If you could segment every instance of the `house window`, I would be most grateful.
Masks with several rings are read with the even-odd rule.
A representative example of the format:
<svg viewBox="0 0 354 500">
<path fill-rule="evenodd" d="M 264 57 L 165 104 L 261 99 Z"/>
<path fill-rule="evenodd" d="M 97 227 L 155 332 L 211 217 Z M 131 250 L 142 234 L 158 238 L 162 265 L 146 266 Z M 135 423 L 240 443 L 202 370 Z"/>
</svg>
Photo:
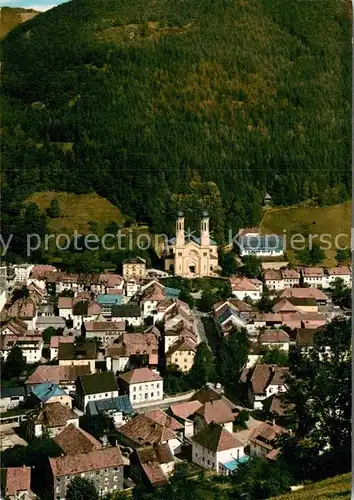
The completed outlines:
<svg viewBox="0 0 354 500">
<path fill-rule="evenodd" d="M 210 460 L 207 460 L 208 465 L 210 465 Z"/>
<path fill-rule="evenodd" d="M 157 392 L 157 397 L 159 397 L 159 393 L 160 394 L 158 390 Z"/>
<path fill-rule="evenodd" d="M 133 400 L 136 400 L 136 395 L 133 395 Z"/>
<path fill-rule="evenodd" d="M 154 393 L 152 391 L 151 396 L 152 399 L 154 397 Z"/>
<path fill-rule="evenodd" d="M 108 393 L 105 393 L 105 397 L 108 397 Z"/>
<path fill-rule="evenodd" d="M 145 399 L 148 399 L 148 393 L 144 393 L 146 394 L 144 395 Z"/>
</svg>

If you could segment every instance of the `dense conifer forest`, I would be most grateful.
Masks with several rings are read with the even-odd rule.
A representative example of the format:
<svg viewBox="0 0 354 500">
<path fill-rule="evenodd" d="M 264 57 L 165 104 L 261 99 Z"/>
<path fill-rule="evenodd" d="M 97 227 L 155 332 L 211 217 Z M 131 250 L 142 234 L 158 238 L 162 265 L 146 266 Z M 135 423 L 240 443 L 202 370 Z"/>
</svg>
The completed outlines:
<svg viewBox="0 0 354 500">
<path fill-rule="evenodd" d="M 182 208 L 196 218 L 200 209 L 210 209 L 216 239 L 222 239 L 225 228 L 257 223 L 264 194 L 269 191 L 275 204 L 288 205 L 312 198 L 321 205 L 340 202 L 350 197 L 351 61 L 351 13 L 349 0 L 294 1 L 288 0 L 72 0 L 15 28 L 2 42 L 2 189 L 4 224 L 9 225 L 21 208 L 21 202 L 34 191 L 56 190 L 83 193 L 95 191 L 120 207 L 127 216 L 147 223 L 157 232 L 173 229 L 175 210 Z"/>
</svg>

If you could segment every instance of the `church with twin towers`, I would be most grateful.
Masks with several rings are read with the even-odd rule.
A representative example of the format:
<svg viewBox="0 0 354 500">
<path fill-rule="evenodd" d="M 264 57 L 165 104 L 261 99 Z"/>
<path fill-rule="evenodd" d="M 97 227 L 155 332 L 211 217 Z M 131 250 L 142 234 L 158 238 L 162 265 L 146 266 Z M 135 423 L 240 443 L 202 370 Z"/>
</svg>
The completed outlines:
<svg viewBox="0 0 354 500">
<path fill-rule="evenodd" d="M 220 268 L 218 264 L 218 248 L 216 242 L 210 238 L 209 223 L 209 216 L 208 212 L 203 212 L 200 223 L 200 237 L 194 236 L 194 232 L 186 231 L 185 224 L 185 218 L 183 212 L 179 212 L 177 216 L 176 225 L 176 235 L 168 241 L 165 251 L 165 270 L 174 273 L 174 275 L 189 278 L 212 276 L 218 276 L 217 272 Z"/>
</svg>

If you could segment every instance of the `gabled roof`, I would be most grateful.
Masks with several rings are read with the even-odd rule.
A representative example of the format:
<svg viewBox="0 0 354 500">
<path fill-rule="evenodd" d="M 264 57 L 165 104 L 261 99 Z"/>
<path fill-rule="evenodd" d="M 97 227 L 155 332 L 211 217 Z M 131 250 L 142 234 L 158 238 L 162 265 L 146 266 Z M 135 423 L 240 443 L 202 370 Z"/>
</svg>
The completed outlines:
<svg viewBox="0 0 354 500">
<path fill-rule="evenodd" d="M 173 455 L 167 443 L 137 449 L 134 453 L 135 453 L 142 469 L 152 486 L 159 486 L 168 482 L 167 478 L 161 467 L 161 464 L 170 463 L 174 461 Z"/>
<path fill-rule="evenodd" d="M 287 299 L 284 298 L 278 302 L 273 306 L 272 310 L 274 313 L 291 312 L 298 312 L 297 308 Z"/>
<path fill-rule="evenodd" d="M 74 381 L 79 376 L 85 375 L 90 373 L 90 368 L 88 364 L 85 366 L 70 366 L 48 365 L 39 365 L 26 381 L 26 385 L 32 385 L 39 384 L 43 382 L 50 382 L 58 384 L 63 383 L 70 381 Z"/>
<path fill-rule="evenodd" d="M 200 401 L 196 400 L 194 401 L 190 401 L 179 403 L 174 404 L 170 406 L 170 411 L 177 417 L 184 419 L 186 419 L 194 414 L 197 410 L 203 406 L 203 405 Z"/>
<path fill-rule="evenodd" d="M 7 314 L 9 317 L 13 317 L 18 318 L 24 320 L 33 319 L 36 315 L 36 306 L 34 301 L 30 298 L 20 298 L 8 309 Z"/>
<path fill-rule="evenodd" d="M 223 390 L 212 386 L 212 384 L 209 384 L 195 392 L 191 398 L 191 402 L 196 400 L 203 404 L 204 404 L 210 401 L 215 400 L 221 399 L 228 405 L 231 410 L 235 410 L 236 406 L 229 400 L 223 395 Z"/>
<path fill-rule="evenodd" d="M 210 424 L 201 429 L 198 433 L 194 435 L 191 439 L 205 448 L 211 451 L 215 452 L 219 452 L 229 450 L 235 448 L 243 448 L 244 446 L 239 440 L 235 438 L 233 434 L 225 430 L 222 426 L 215 423 L 210 423 Z"/>
<path fill-rule="evenodd" d="M 23 466 L 24 467 L 16 467 L 2 468 L 0 469 L 1 491 L 6 497 L 16 496 L 22 492 L 31 492 L 31 468 Z"/>
<path fill-rule="evenodd" d="M 290 342 L 290 338 L 288 334 L 283 330 L 279 329 L 276 329 L 272 330 L 266 330 L 262 332 L 259 336 L 258 341 L 260 343 L 288 343 Z"/>
<path fill-rule="evenodd" d="M 350 270 L 348 266 L 337 266 L 339 267 L 334 267 L 326 269 L 326 273 L 330 276 L 341 276 L 345 275 L 346 276 L 350 276 Z"/>
<path fill-rule="evenodd" d="M 289 367 L 279 367 L 275 365 L 257 364 L 256 366 L 248 370 L 246 368 L 242 373 L 241 377 L 241 381 L 249 381 L 251 385 L 252 391 L 254 395 L 263 395 L 269 385 L 283 385 L 285 382 L 285 376 L 289 371 Z"/>
<path fill-rule="evenodd" d="M 180 339 L 173 343 L 169 349 L 166 354 L 166 357 L 169 357 L 178 351 L 191 351 L 196 352 L 196 344 L 189 339 L 181 338 Z"/>
<path fill-rule="evenodd" d="M 221 399 L 217 399 L 205 403 L 203 406 L 196 410 L 195 414 L 199 415 L 204 418 L 206 424 L 213 422 L 218 424 L 222 424 L 234 421 L 234 416 L 229 406 Z"/>
<path fill-rule="evenodd" d="M 45 403 L 52 397 L 63 396 L 67 396 L 67 393 L 56 384 L 49 382 L 44 382 L 35 386 L 34 386 L 32 390 L 32 394 L 36 396 L 41 402 Z"/>
<path fill-rule="evenodd" d="M 283 434 L 288 434 L 288 430 L 278 425 L 266 422 L 262 422 L 258 427 L 251 432 L 249 439 L 250 443 L 257 444 L 265 448 L 270 451 L 274 449 L 277 445 L 277 441 L 279 437 Z"/>
<path fill-rule="evenodd" d="M 157 373 L 150 370 L 150 368 L 145 367 L 143 368 L 139 368 L 120 374 L 119 378 L 126 382 L 126 383 L 131 384 L 146 382 L 159 381 L 163 380 L 161 376 Z"/>
<path fill-rule="evenodd" d="M 313 298 L 317 300 L 317 301 L 321 301 L 328 300 L 328 296 L 324 292 L 317 288 L 312 287 L 306 288 L 295 287 L 291 288 L 288 288 L 282 291 L 279 297 L 282 298 L 292 298 L 290 297 L 299 298 Z"/>
<path fill-rule="evenodd" d="M 123 261 L 123 265 L 128 264 L 146 264 L 146 260 L 140 257 L 136 257 L 134 258 L 130 258 Z"/>
<path fill-rule="evenodd" d="M 163 410 L 159 409 L 155 409 L 157 410 L 150 410 L 144 413 L 145 416 L 167 428 L 171 429 L 174 431 L 180 430 L 184 428 L 184 426 L 177 421 L 177 420 L 170 416 L 166 414 Z"/>
<path fill-rule="evenodd" d="M 86 453 L 97 450 L 102 449 L 102 444 L 96 439 L 91 435 L 82 429 L 77 427 L 73 424 L 69 424 L 53 439 L 61 449 L 65 455 L 70 455 L 80 453 Z"/>
<path fill-rule="evenodd" d="M 89 401 L 87 405 L 87 411 L 90 415 L 94 416 L 103 413 L 111 411 L 119 411 L 126 415 L 130 415 L 134 412 L 128 395 L 123 395 L 116 397 L 112 398 L 93 401 Z"/>
<path fill-rule="evenodd" d="M 58 348 L 60 343 L 74 343 L 75 339 L 75 337 L 73 336 L 54 336 L 50 338 L 50 348 Z"/>
<path fill-rule="evenodd" d="M 82 376 L 78 377 L 78 383 L 81 385 L 84 395 L 88 395 L 106 392 L 118 391 L 117 381 L 115 376 L 113 372 L 109 371 Z"/>
<path fill-rule="evenodd" d="M 65 426 L 68 420 L 78 419 L 79 418 L 69 407 L 62 405 L 60 402 L 46 403 L 42 408 L 33 412 L 29 419 L 33 420 L 35 424 L 44 424 L 50 428 L 54 427 L 58 427 Z"/>
<path fill-rule="evenodd" d="M 135 417 L 118 429 L 118 432 L 135 443 L 141 446 L 156 444 L 165 442 L 176 437 L 176 435 L 174 431 L 154 421 L 145 415 L 141 414 Z"/>
<path fill-rule="evenodd" d="M 50 465 L 54 477 L 78 474 L 84 472 L 104 469 L 116 467 L 123 467 L 124 463 L 119 447 L 113 447 L 92 451 L 88 453 L 83 453 L 58 457 L 49 458 Z"/>
<path fill-rule="evenodd" d="M 320 277 L 324 275 L 324 273 L 323 268 L 311 267 L 313 268 L 306 268 L 306 267 L 302 269 L 303 276 L 306 277 Z"/>
<path fill-rule="evenodd" d="M 255 280 L 248 278 L 244 276 L 233 276 L 229 278 L 232 290 L 235 291 L 259 291 L 259 287 L 261 283 L 257 280 Z"/>
<path fill-rule="evenodd" d="M 82 343 L 59 343 L 58 354 L 58 360 L 68 360 L 83 359 L 92 360 L 96 359 L 96 352 L 97 350 L 96 343 L 92 341 L 85 341 Z"/>
<path fill-rule="evenodd" d="M 125 328 L 125 324 L 124 322 L 102 321 L 85 321 L 84 324 L 86 331 L 115 331 L 124 332 Z"/>
</svg>

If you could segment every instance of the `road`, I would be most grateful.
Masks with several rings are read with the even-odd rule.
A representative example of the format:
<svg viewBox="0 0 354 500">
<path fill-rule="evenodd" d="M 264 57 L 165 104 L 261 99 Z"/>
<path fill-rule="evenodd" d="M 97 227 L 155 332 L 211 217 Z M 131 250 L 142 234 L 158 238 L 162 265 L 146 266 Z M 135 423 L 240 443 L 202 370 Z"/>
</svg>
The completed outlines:
<svg viewBox="0 0 354 500">
<path fill-rule="evenodd" d="M 211 351 L 211 349 L 209 345 L 208 340 L 206 336 L 202 318 L 207 316 L 207 313 L 204 313 L 194 308 L 193 311 L 197 320 L 198 338 L 199 342 L 205 342 L 208 346 Z"/>
</svg>

